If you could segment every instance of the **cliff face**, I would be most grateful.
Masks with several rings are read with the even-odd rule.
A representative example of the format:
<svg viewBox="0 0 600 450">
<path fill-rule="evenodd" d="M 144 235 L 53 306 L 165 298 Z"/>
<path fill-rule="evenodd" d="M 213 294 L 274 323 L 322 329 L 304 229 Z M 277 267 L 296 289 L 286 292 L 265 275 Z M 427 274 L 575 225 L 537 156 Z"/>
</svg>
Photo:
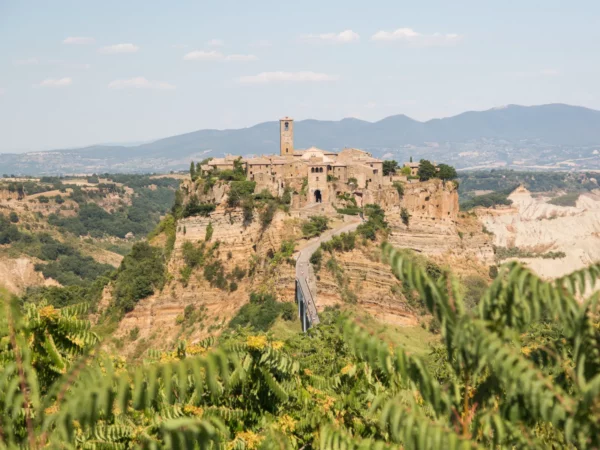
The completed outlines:
<svg viewBox="0 0 600 450">
<path fill-rule="evenodd" d="M 139 338 L 134 342 L 126 344 L 123 349 L 126 356 L 138 356 L 142 349 L 149 348 L 163 349 L 172 347 L 179 339 L 197 341 L 211 335 L 219 334 L 241 307 L 248 302 L 249 294 L 254 291 L 268 290 L 276 293 L 279 301 L 294 301 L 295 273 L 294 266 L 284 262 L 274 267 L 271 258 L 281 247 L 283 241 L 298 238 L 299 223 L 282 212 L 277 212 L 271 224 L 263 230 L 258 220 L 244 226 L 242 211 L 237 209 L 228 211 L 220 207 L 209 217 L 189 217 L 178 221 L 175 245 L 168 265 L 169 281 L 162 291 L 139 302 L 133 311 L 125 315 L 120 324 L 115 336 L 127 342 L 131 329 L 139 328 Z M 233 292 L 213 286 L 206 280 L 202 267 L 194 268 L 186 286 L 181 280 L 181 271 L 185 266 L 182 250 L 183 242 L 200 243 L 205 242 L 207 228 L 210 224 L 214 231 L 208 245 L 220 242 L 214 255 L 214 260 L 221 262 L 225 273 L 230 273 L 237 267 L 245 271 L 246 275 L 237 282 L 237 289 Z M 185 327 L 180 323 L 186 308 L 194 310 L 197 318 L 192 326 Z"/>
<path fill-rule="evenodd" d="M 220 332 L 247 301 L 251 292 L 265 290 L 276 293 L 280 301 L 294 302 L 295 274 L 294 265 L 287 262 L 274 263 L 273 255 L 279 251 L 284 241 L 295 241 L 297 251 L 307 243 L 301 239 L 301 220 L 313 215 L 330 215 L 333 221 L 338 221 L 338 215 L 332 205 L 319 204 L 286 213 L 278 211 L 270 225 L 264 229 L 257 217 L 245 224 L 242 209 L 228 209 L 223 205 L 229 186 L 219 182 L 205 193 L 202 185 L 188 183 L 183 184 L 186 201 L 193 193 L 203 202 L 213 202 L 218 205 L 209 217 L 189 217 L 178 221 L 174 249 L 168 265 L 169 281 L 161 292 L 140 301 L 132 312 L 121 321 L 116 337 L 127 341 L 131 329 L 139 328 L 139 336 L 135 342 L 126 342 L 123 352 L 129 356 L 136 356 L 146 347 L 169 348 L 179 339 L 195 341 Z M 458 195 L 454 183 L 442 183 L 439 179 L 424 183 L 406 184 L 402 199 L 394 187 L 363 191 L 359 194 L 345 190 L 356 199 L 358 205 L 376 203 L 384 208 L 391 231 L 387 239 L 398 247 L 409 248 L 436 258 L 441 262 L 482 272 L 488 268 L 476 259 L 486 257 L 484 249 L 490 243 L 475 219 L 461 217 L 458 212 Z M 401 284 L 393 275 L 388 265 L 381 262 L 379 244 L 358 240 L 356 249 L 344 253 L 336 252 L 334 262 L 327 264 L 332 255 L 324 254 L 321 268 L 316 275 L 317 305 L 319 310 L 334 304 L 353 303 L 383 321 L 398 325 L 413 326 L 419 323 L 403 294 Z M 239 281 L 236 291 L 232 292 L 212 286 L 205 278 L 202 266 L 194 269 L 186 285 L 180 279 L 185 265 L 182 248 L 186 241 L 196 244 L 206 241 L 209 226 L 213 231 L 207 246 L 219 242 L 213 258 L 220 261 L 226 273 L 230 273 L 237 267 L 249 273 Z M 181 325 L 187 307 L 199 312 L 199 318 L 193 326 Z M 402 207 L 411 214 L 408 226 L 401 220 Z"/>
</svg>

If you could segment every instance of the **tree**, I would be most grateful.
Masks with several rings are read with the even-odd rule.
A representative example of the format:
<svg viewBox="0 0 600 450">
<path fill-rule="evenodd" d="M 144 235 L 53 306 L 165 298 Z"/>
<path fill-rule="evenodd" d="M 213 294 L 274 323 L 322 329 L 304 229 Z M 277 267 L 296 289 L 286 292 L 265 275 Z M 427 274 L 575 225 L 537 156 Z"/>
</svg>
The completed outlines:
<svg viewBox="0 0 600 450">
<path fill-rule="evenodd" d="M 196 178 L 196 170 L 195 165 L 193 161 L 191 161 L 190 166 L 190 176 L 193 182 Z"/>
<path fill-rule="evenodd" d="M 409 176 L 410 176 L 412 172 L 411 173 L 411 168 L 408 166 L 403 166 L 400 171 L 402 175 Z"/>
<path fill-rule="evenodd" d="M 16 212 L 15 211 L 11 211 L 9 215 L 9 218 L 10 222 L 14 223 L 18 223 L 19 222 L 19 218 Z"/>
<path fill-rule="evenodd" d="M 441 164 L 438 166 L 437 177 L 438 177 L 443 180 L 452 180 L 457 178 L 458 176 L 456 171 L 455 168 L 449 165 L 445 164 Z"/>
<path fill-rule="evenodd" d="M 419 181 L 426 181 L 432 178 L 436 177 L 436 169 L 434 165 L 428 160 L 422 159 L 420 162 L 418 171 Z"/>
<path fill-rule="evenodd" d="M 401 210 L 401 214 L 400 212 L 401 219 L 404 225 L 408 227 L 409 226 L 410 218 L 411 216 L 409 212 L 406 208 L 402 207 Z"/>
<path fill-rule="evenodd" d="M 393 160 L 386 160 L 384 161 L 383 162 L 383 176 L 387 176 L 391 174 L 395 174 L 397 169 L 398 169 L 398 165 L 397 161 Z"/>
</svg>

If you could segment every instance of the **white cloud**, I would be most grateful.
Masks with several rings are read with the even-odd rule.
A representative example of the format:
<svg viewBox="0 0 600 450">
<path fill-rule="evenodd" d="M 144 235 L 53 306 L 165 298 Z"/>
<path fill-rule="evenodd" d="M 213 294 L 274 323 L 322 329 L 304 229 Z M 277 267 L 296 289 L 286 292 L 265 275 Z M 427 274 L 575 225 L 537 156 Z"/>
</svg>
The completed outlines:
<svg viewBox="0 0 600 450">
<path fill-rule="evenodd" d="M 229 55 L 224 58 L 228 61 L 238 61 L 243 62 L 250 61 L 254 61 L 258 59 L 255 55 L 249 54 L 231 54 L 233 55 Z"/>
<path fill-rule="evenodd" d="M 193 61 L 216 61 L 224 59 L 224 55 L 222 53 L 212 50 L 214 51 L 193 51 L 186 54 L 183 58 L 184 60 Z"/>
<path fill-rule="evenodd" d="M 72 80 L 69 76 L 64 78 L 58 79 L 47 79 L 34 86 L 35 87 L 61 88 L 64 87 L 70 86 L 72 84 Z"/>
<path fill-rule="evenodd" d="M 213 50 L 211 51 L 193 51 L 188 53 L 184 55 L 183 59 L 189 61 L 239 61 L 237 62 L 246 61 L 253 61 L 258 59 L 255 55 L 247 54 L 238 54 L 224 55 L 223 53 Z"/>
<path fill-rule="evenodd" d="M 39 63 L 40 62 L 36 59 L 38 58 L 26 58 L 28 59 L 17 60 L 13 63 L 16 65 L 34 65 Z"/>
<path fill-rule="evenodd" d="M 225 45 L 225 43 L 223 40 L 219 39 L 211 39 L 211 40 L 207 42 L 208 47 L 209 46 L 216 47 L 221 47 Z"/>
<path fill-rule="evenodd" d="M 351 30 L 346 30 L 339 33 L 310 34 L 302 37 L 302 40 L 313 42 L 317 42 L 319 41 L 323 42 L 340 43 L 349 43 L 356 42 L 360 40 L 360 36 L 355 32 Z"/>
<path fill-rule="evenodd" d="M 239 78 L 239 82 L 246 84 L 264 84 L 278 82 L 313 82 L 334 81 L 339 79 L 339 76 L 309 71 L 290 72 L 279 71 L 275 72 L 263 72 L 259 74 L 250 76 L 244 76 Z"/>
<path fill-rule="evenodd" d="M 77 44 L 82 45 L 91 44 L 95 43 L 95 39 L 91 37 L 68 37 L 62 41 L 65 44 Z"/>
<path fill-rule="evenodd" d="M 98 50 L 100 53 L 107 54 L 130 53 L 134 53 L 139 50 L 139 46 L 129 43 L 125 43 L 123 44 L 117 44 L 103 47 Z"/>
<path fill-rule="evenodd" d="M 394 31 L 379 31 L 372 36 L 370 40 L 384 42 L 396 42 L 414 46 L 441 46 L 452 45 L 457 43 L 463 38 L 459 35 L 454 33 L 448 34 L 437 33 L 429 34 L 424 34 L 417 32 L 410 28 L 400 28 Z"/>
<path fill-rule="evenodd" d="M 143 77 L 133 77 L 135 78 L 127 79 L 115 80 L 109 83 L 108 88 L 113 89 L 122 89 L 129 88 L 146 89 L 167 90 L 171 90 L 175 89 L 175 86 L 171 84 L 166 82 L 154 81 L 150 81 Z"/>
</svg>

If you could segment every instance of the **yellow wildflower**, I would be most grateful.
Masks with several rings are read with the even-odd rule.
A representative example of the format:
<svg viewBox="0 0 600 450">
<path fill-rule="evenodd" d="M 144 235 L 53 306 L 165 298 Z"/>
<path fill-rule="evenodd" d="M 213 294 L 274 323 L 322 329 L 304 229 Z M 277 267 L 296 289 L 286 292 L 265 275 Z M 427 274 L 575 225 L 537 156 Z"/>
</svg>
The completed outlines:
<svg viewBox="0 0 600 450">
<path fill-rule="evenodd" d="M 308 376 L 310 376 L 314 373 L 309 369 L 307 368 L 305 369 L 304 370 L 304 374 Z"/>
<path fill-rule="evenodd" d="M 259 445 L 264 438 L 256 434 L 251 431 L 245 431 L 237 434 L 236 439 L 242 440 L 245 444 L 245 448 L 250 450 L 257 449 Z"/>
<path fill-rule="evenodd" d="M 276 350 L 283 348 L 284 344 L 282 341 L 273 341 L 271 344 L 272 348 Z"/>
<path fill-rule="evenodd" d="M 267 344 L 267 338 L 264 336 L 248 336 L 247 340 L 247 344 L 249 348 L 253 349 L 257 349 L 259 350 L 264 348 Z"/>
<path fill-rule="evenodd" d="M 51 305 L 43 307 L 39 310 L 39 314 L 41 318 L 46 319 L 56 319 L 60 312 Z"/>
<path fill-rule="evenodd" d="M 531 352 L 532 349 L 529 347 L 522 347 L 521 349 L 521 353 L 525 355 L 525 356 L 529 356 Z"/>
<path fill-rule="evenodd" d="M 344 375 L 350 374 L 350 376 L 352 375 L 355 368 L 355 367 L 353 364 L 349 363 L 349 364 L 342 368 L 340 372 L 343 376 Z"/>
<path fill-rule="evenodd" d="M 296 423 L 294 419 L 290 416 L 286 414 L 287 415 L 284 415 L 278 419 L 277 423 L 281 430 L 286 433 L 294 431 Z"/>
<path fill-rule="evenodd" d="M 54 403 L 54 404 L 44 410 L 44 413 L 47 415 L 51 415 L 59 411 L 59 409 L 57 403 Z"/>
<path fill-rule="evenodd" d="M 207 349 L 199 345 L 188 345 L 185 350 L 187 355 L 192 355 L 201 354 L 205 353 Z"/>
<path fill-rule="evenodd" d="M 186 414 L 190 414 L 195 416 L 200 417 L 203 415 L 203 408 L 194 406 L 192 405 L 185 405 L 183 409 L 183 410 Z"/>
</svg>

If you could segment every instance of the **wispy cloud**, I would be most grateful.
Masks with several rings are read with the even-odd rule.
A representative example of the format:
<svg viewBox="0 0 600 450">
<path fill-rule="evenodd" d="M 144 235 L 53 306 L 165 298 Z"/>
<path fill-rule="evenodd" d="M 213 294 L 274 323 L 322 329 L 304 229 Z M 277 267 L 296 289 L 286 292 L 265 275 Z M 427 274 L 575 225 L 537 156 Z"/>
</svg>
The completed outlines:
<svg viewBox="0 0 600 450">
<path fill-rule="evenodd" d="M 439 33 L 425 34 L 417 32 L 411 28 L 400 28 L 393 31 L 379 31 L 371 37 L 371 41 L 388 42 L 394 42 L 401 43 L 406 45 L 423 47 L 428 46 L 444 46 L 453 45 L 457 43 L 461 40 L 462 36 L 454 33 L 446 34 Z"/>
<path fill-rule="evenodd" d="M 212 39 L 206 43 L 208 44 L 206 45 L 213 47 L 221 47 L 225 45 L 225 42 L 221 39 Z"/>
<path fill-rule="evenodd" d="M 125 79 L 115 80 L 109 83 L 108 88 L 113 89 L 124 89 L 129 88 L 144 89 L 167 90 L 172 90 L 176 88 L 175 86 L 171 84 L 166 82 L 154 81 L 149 80 L 143 77 L 136 77 L 129 79 Z"/>
<path fill-rule="evenodd" d="M 254 61 L 258 59 L 255 55 L 249 54 L 230 54 L 232 55 L 227 55 L 225 58 L 226 61 L 238 61 L 242 62 L 249 61 Z"/>
<path fill-rule="evenodd" d="M 318 42 L 341 43 L 347 43 L 358 42 L 360 38 L 359 34 L 351 30 L 346 30 L 339 33 L 310 34 L 302 36 L 301 39 L 308 42 Z"/>
<path fill-rule="evenodd" d="M 64 44 L 73 45 L 73 44 L 78 45 L 84 45 L 93 44 L 95 43 L 95 39 L 91 37 L 68 37 L 62 41 Z"/>
<path fill-rule="evenodd" d="M 216 61 L 221 60 L 225 57 L 222 53 L 212 50 L 214 51 L 193 51 L 188 53 L 184 55 L 183 59 L 189 61 Z"/>
<path fill-rule="evenodd" d="M 255 55 L 249 54 L 236 54 L 226 55 L 220 52 L 214 50 L 208 51 L 197 51 L 188 52 L 182 59 L 189 61 L 238 61 L 242 62 L 247 61 L 254 61 L 258 59 Z"/>
<path fill-rule="evenodd" d="M 72 78 L 68 77 L 64 77 L 66 78 L 54 79 L 48 79 L 44 80 L 38 84 L 34 85 L 34 87 L 60 88 L 67 87 L 71 85 L 72 83 Z"/>
<path fill-rule="evenodd" d="M 140 48 L 136 45 L 131 43 L 124 43 L 120 44 L 117 44 L 100 48 L 98 51 L 103 54 L 110 54 L 129 53 L 133 53 L 137 52 Z"/>
<path fill-rule="evenodd" d="M 35 65 L 39 63 L 38 59 L 31 57 L 33 58 L 29 58 L 18 60 L 17 60 L 13 63 L 16 65 Z"/>
<path fill-rule="evenodd" d="M 339 76 L 322 73 L 318 73 L 310 71 L 289 72 L 279 71 L 274 72 L 263 72 L 256 75 L 239 77 L 238 82 L 246 84 L 262 84 L 282 82 L 317 82 L 334 81 L 339 79 Z"/>
</svg>

